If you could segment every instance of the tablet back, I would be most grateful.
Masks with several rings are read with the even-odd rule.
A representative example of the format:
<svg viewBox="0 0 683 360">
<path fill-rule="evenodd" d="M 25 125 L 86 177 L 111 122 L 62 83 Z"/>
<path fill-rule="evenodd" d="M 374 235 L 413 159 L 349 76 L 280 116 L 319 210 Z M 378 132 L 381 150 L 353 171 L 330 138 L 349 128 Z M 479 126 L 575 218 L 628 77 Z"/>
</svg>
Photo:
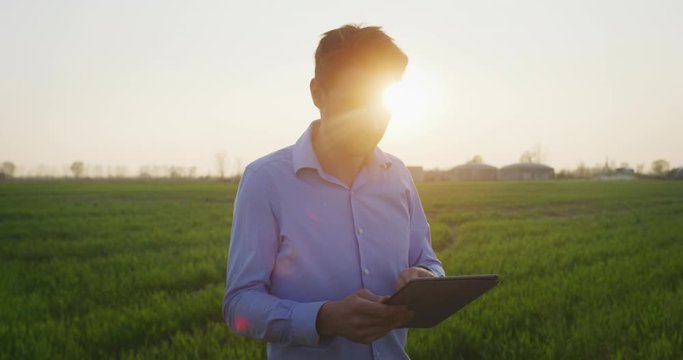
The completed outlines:
<svg viewBox="0 0 683 360">
<path fill-rule="evenodd" d="M 426 328 L 433 327 L 483 294 L 497 285 L 498 279 L 496 274 L 490 275 L 474 275 L 433 278 L 419 278 L 411 281 L 385 302 L 390 305 L 408 305 L 415 313 L 414 318 L 404 327 L 415 328 Z"/>
</svg>

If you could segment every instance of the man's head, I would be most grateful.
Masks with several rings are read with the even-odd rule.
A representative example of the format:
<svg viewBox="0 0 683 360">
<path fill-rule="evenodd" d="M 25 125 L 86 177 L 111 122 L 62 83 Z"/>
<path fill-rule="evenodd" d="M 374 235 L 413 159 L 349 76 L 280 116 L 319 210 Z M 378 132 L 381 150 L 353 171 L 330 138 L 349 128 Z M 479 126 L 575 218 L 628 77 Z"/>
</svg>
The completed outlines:
<svg viewBox="0 0 683 360">
<path fill-rule="evenodd" d="M 311 80 L 310 87 L 314 103 L 319 108 L 323 127 L 327 129 L 328 134 L 340 149 L 353 155 L 364 155 L 374 148 L 384 134 L 390 115 L 383 105 L 382 99 L 385 88 L 395 82 L 400 81 L 407 65 L 408 58 L 379 27 L 362 27 L 354 25 L 346 25 L 340 28 L 329 31 L 323 34 L 315 54 L 315 78 Z"/>
</svg>

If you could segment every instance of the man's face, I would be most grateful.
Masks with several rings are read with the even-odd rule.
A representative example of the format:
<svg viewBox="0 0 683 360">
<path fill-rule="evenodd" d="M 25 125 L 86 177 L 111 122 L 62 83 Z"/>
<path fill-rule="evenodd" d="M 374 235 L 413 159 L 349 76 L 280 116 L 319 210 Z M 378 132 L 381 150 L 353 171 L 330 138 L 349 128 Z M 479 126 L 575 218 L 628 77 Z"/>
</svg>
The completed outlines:
<svg viewBox="0 0 683 360">
<path fill-rule="evenodd" d="M 391 115 L 384 105 L 383 100 L 384 91 L 389 84 L 385 77 L 356 69 L 349 69 L 340 73 L 332 86 L 321 90 L 321 96 L 318 103 L 321 112 L 322 124 L 333 143 L 335 147 L 350 155 L 366 155 L 373 150 L 383 136 Z"/>
</svg>

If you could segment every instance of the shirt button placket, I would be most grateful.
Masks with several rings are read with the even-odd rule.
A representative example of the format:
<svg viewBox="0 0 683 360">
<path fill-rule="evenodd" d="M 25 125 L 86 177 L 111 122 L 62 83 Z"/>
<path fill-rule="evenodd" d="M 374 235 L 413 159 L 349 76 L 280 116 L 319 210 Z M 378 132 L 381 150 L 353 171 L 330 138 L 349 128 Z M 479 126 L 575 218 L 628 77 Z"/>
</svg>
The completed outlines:
<svg viewBox="0 0 683 360">
<path fill-rule="evenodd" d="M 362 252 L 363 245 L 360 239 L 364 234 L 364 230 L 362 226 L 356 225 L 356 231 L 358 244 L 360 252 L 360 256 L 359 260 L 361 267 L 362 273 L 364 277 L 370 274 L 370 270 L 363 264 L 363 259 Z M 358 225 L 358 220 L 356 216 L 354 202 L 354 191 L 350 190 L 351 207 L 354 223 Z M 362 286 L 367 286 L 363 280 L 364 285 Z"/>
</svg>

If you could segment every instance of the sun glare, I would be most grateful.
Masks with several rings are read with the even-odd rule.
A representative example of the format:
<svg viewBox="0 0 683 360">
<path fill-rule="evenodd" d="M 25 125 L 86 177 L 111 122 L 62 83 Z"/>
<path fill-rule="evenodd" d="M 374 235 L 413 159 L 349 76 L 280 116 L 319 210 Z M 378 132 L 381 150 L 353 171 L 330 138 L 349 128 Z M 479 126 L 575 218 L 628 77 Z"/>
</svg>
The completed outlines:
<svg viewBox="0 0 683 360">
<path fill-rule="evenodd" d="M 419 130 L 424 127 L 429 118 L 430 112 L 434 106 L 434 89 L 424 74 L 421 72 L 409 67 L 406 71 L 402 81 L 391 86 L 386 89 L 383 96 L 384 105 L 391 111 L 392 115 L 389 127 L 390 131 L 403 135 Z"/>
</svg>

